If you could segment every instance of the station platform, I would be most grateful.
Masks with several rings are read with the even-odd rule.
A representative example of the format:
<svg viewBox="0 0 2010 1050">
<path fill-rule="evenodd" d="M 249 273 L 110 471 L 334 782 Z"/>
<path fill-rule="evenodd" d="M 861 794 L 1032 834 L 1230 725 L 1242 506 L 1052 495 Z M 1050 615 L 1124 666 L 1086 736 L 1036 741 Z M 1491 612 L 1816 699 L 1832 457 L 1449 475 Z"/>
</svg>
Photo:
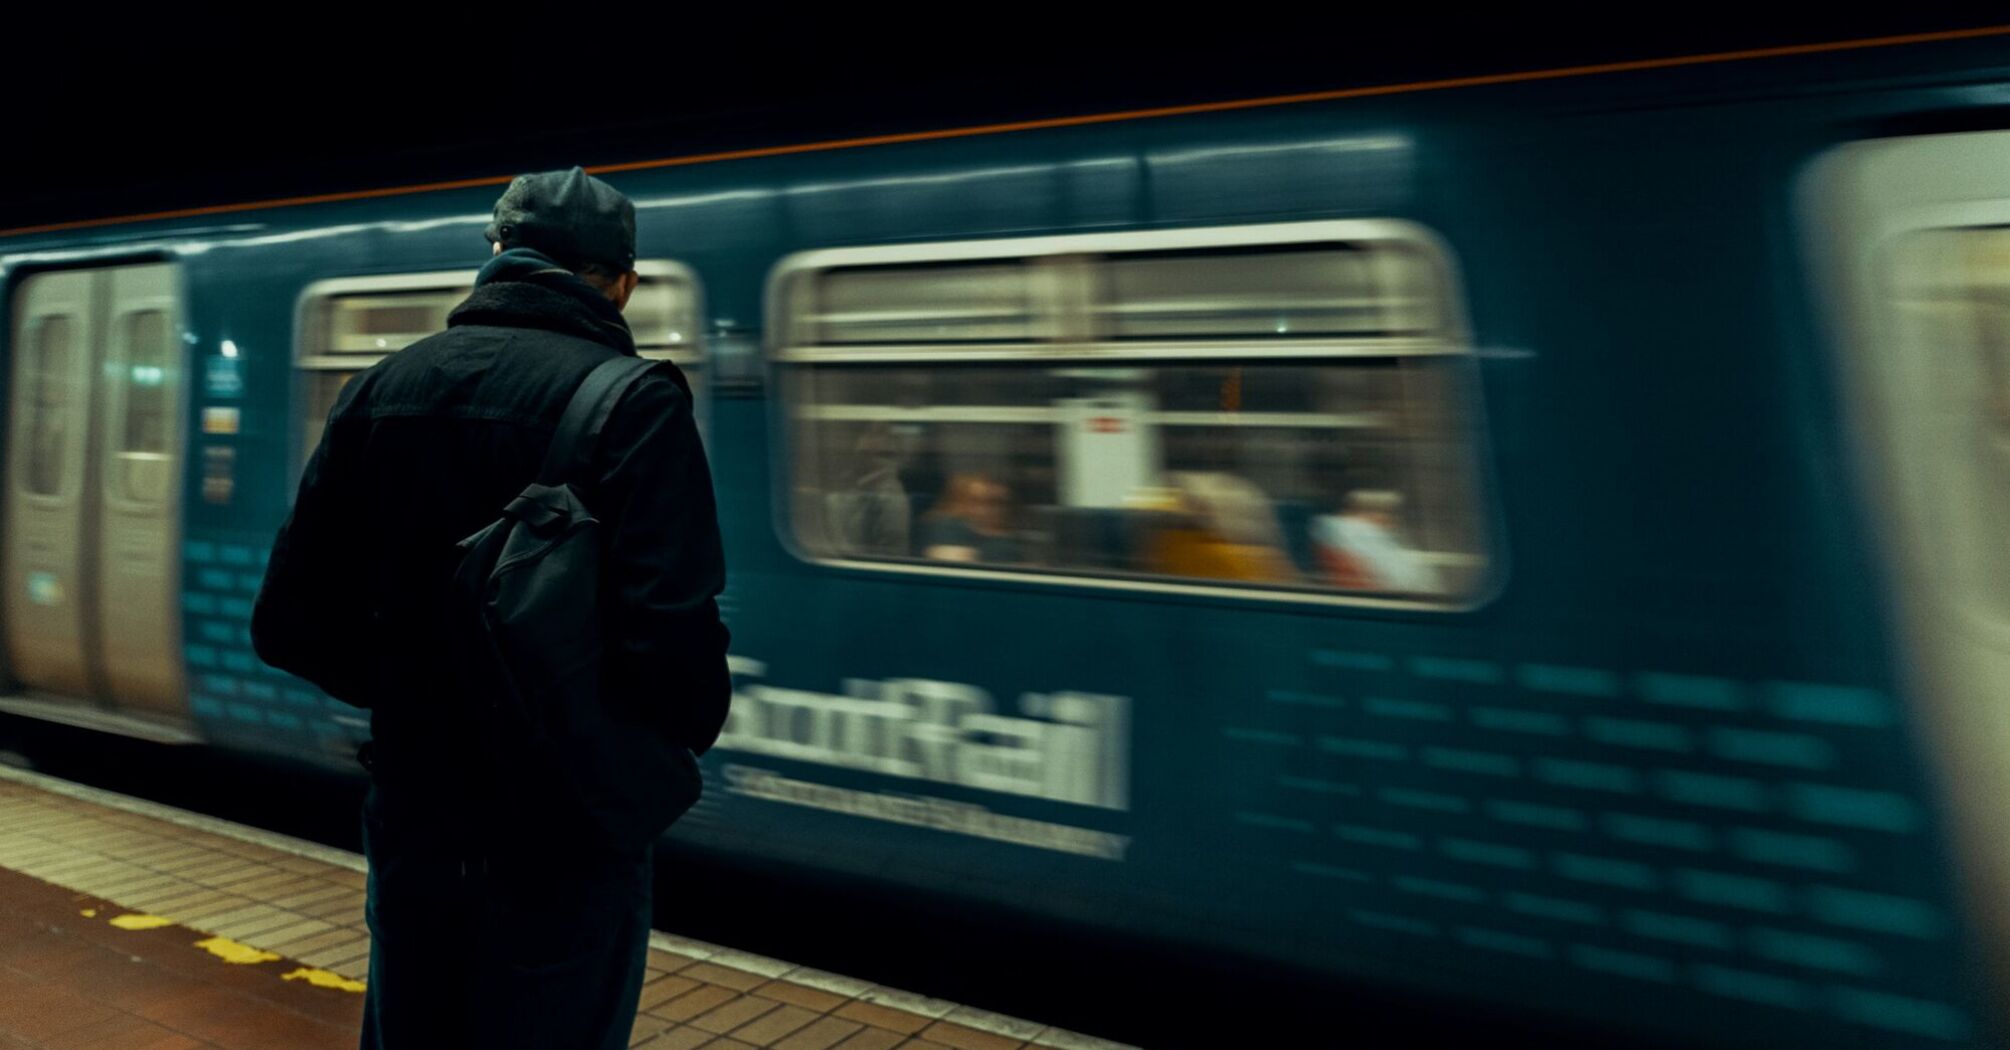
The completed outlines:
<svg viewBox="0 0 2010 1050">
<path fill-rule="evenodd" d="M 363 911 L 366 866 L 360 855 L 0 765 L 0 1050 L 314 1050 L 357 1047 L 370 949 Z M 1016 1050 L 1125 1050 L 1121 1044 L 660 932 L 652 938 L 648 979 L 630 1046 L 661 1050 L 772 1048 L 779 1050 Z"/>
</svg>

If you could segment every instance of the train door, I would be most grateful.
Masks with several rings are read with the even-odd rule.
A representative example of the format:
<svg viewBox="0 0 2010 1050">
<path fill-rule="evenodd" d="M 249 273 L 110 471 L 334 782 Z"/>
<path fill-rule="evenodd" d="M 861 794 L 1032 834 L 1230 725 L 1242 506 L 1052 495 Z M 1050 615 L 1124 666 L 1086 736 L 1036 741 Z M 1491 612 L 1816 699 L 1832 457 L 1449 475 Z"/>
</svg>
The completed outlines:
<svg viewBox="0 0 2010 1050">
<path fill-rule="evenodd" d="M 85 504 L 87 500 L 88 404 L 95 369 L 92 362 L 94 273 L 64 272 L 31 277 L 22 283 L 15 299 L 7 496 L 5 570 L 8 665 L 14 677 L 28 686 L 78 698 L 97 692 L 86 654 L 91 596 L 85 586 Z"/>
<path fill-rule="evenodd" d="M 1926 717 L 1924 728 L 1940 769 L 1972 903 L 2001 962 L 2010 962 L 2010 837 L 2001 833 L 2003 799 L 2010 796 L 2010 545 L 2003 528 L 2010 519 L 2010 131 L 1890 138 L 1843 147 L 1817 166 L 1806 201 L 1819 259 L 1830 267 L 1843 346 L 1850 429 L 1867 482 L 1904 632 L 1909 692 Z"/>
<path fill-rule="evenodd" d="M 109 295 L 108 322 L 101 341 L 104 355 L 99 493 L 102 498 L 96 574 L 101 584 L 100 635 L 107 690 L 126 709 L 179 716 L 184 712 L 176 610 L 178 583 L 179 408 L 180 369 L 177 271 L 170 265 L 118 268 L 105 274 Z"/>
<path fill-rule="evenodd" d="M 182 360 L 178 270 L 168 263 L 30 275 L 16 289 L 4 543 L 6 639 L 9 672 L 26 689 L 141 716 L 185 717 L 177 615 Z"/>
</svg>

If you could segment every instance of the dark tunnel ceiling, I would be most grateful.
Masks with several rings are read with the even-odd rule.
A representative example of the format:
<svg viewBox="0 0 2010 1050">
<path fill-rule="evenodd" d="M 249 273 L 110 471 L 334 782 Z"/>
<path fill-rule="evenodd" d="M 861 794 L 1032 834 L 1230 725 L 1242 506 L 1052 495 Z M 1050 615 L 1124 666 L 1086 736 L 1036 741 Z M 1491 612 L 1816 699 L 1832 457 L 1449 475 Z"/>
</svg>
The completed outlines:
<svg viewBox="0 0 2010 1050">
<path fill-rule="evenodd" d="M 1196 24 L 1176 36 L 1098 27 L 1093 33 L 1021 19 L 1007 27 L 940 23 L 875 30 L 839 25 L 773 39 L 756 18 L 734 25 L 686 25 L 670 19 L 631 22 L 616 9 L 586 9 L 614 24 L 559 30 L 530 19 L 499 31 L 492 25 L 364 26 L 358 14 L 341 26 L 300 25 L 275 45 L 270 27 L 129 26 L 80 46 L 23 46 L 0 68 L 10 92 L 0 179 L 0 228 L 104 216 L 783 143 L 1344 87 L 1987 25 L 1987 15 L 1912 13 L 1728 22 L 1467 17 L 1433 6 L 1420 16 L 1364 21 L 1341 14 L 1311 22 L 1228 28 Z M 792 17 L 776 7 L 766 21 Z"/>
</svg>

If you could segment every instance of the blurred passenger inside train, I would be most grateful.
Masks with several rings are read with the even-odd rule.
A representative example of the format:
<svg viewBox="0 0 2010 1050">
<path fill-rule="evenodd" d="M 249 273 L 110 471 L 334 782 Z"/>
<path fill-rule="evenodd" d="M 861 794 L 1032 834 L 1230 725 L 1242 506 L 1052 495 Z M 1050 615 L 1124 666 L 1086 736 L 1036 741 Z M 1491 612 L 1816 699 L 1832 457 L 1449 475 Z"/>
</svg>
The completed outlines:
<svg viewBox="0 0 2010 1050">
<path fill-rule="evenodd" d="M 1220 472 L 1176 472 L 1169 475 L 1173 512 L 1170 522 L 1152 532 L 1144 553 L 1144 569 L 1157 574 L 1212 579 L 1281 582 L 1295 582 L 1298 576 L 1284 552 L 1284 541 L 1268 496 L 1254 484 L 1236 475 Z"/>
<path fill-rule="evenodd" d="M 1024 561 L 1023 552 L 1009 525 L 1010 495 L 1005 485 L 983 472 L 961 472 L 951 475 L 942 496 L 920 522 L 918 545 L 923 556 L 933 560 L 1009 564 Z"/>
<path fill-rule="evenodd" d="M 1389 489 L 1353 489 L 1344 499 L 1339 513 L 1317 517 L 1312 526 L 1320 562 L 1330 584 L 1349 590 L 1426 594 L 1442 592 L 1443 586 L 1432 566 L 1403 540 L 1401 525 L 1402 494 Z"/>
<path fill-rule="evenodd" d="M 912 505 L 901 475 L 903 462 L 897 435 L 883 423 L 863 431 L 855 445 L 853 461 L 859 464 L 862 472 L 847 490 L 828 493 L 825 498 L 829 525 L 844 549 L 858 555 L 905 556 L 911 552 Z"/>
</svg>

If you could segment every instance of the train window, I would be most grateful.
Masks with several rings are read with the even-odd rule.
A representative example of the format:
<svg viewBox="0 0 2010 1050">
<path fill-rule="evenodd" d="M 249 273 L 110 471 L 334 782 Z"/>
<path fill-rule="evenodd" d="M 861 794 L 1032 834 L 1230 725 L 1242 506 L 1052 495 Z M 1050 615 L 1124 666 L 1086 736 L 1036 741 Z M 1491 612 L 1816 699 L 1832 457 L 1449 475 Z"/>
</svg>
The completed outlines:
<svg viewBox="0 0 2010 1050">
<path fill-rule="evenodd" d="M 318 443 L 327 417 L 347 380 L 384 357 L 446 328 L 448 315 L 472 290 L 475 274 L 472 270 L 335 279 L 311 285 L 303 299 L 299 365 L 303 374 L 303 460 Z M 635 265 L 641 280 L 624 313 L 641 356 L 678 362 L 697 391 L 701 306 L 696 279 L 688 268 L 668 260 L 641 260 Z"/>
<path fill-rule="evenodd" d="M 321 330 L 325 343 L 320 352 L 330 354 L 359 354 L 380 357 L 443 329 L 450 309 L 466 296 L 466 288 L 438 290 L 413 290 L 390 293 L 330 297 L 321 304 L 327 315 Z"/>
<path fill-rule="evenodd" d="M 25 425 L 30 445 L 24 478 L 27 491 L 39 495 L 55 495 L 61 492 L 72 423 L 72 354 L 76 352 L 73 320 L 65 316 L 45 316 L 33 339 L 27 341 L 34 356 L 28 375 L 31 390 L 24 404 L 30 416 Z"/>
<path fill-rule="evenodd" d="M 1937 534 L 1953 578 L 2000 621 L 2010 621 L 2010 559 L 2001 558 L 1996 540 L 1999 524 L 2010 511 L 2010 226 L 1980 226 L 1917 231 L 1899 239 L 1889 255 L 1896 288 L 1896 314 L 1909 346 L 1919 348 L 1920 389 L 1931 392 L 1925 418 L 1914 420 L 1934 449 L 1931 468 L 1940 505 L 1929 512 L 1938 520 Z"/>
<path fill-rule="evenodd" d="M 814 558 L 919 570 L 1058 575 L 1121 586 L 1204 586 L 1336 600 L 1450 605 L 1474 597 L 1488 566 L 1470 424 L 1471 360 L 1455 321 L 1448 267 L 1433 243 L 1404 224 L 1344 222 L 811 252 L 784 262 L 775 279 L 773 331 L 793 457 L 788 524 L 799 547 Z"/>
<path fill-rule="evenodd" d="M 698 301 L 688 270 L 643 262 L 638 264 L 642 279 L 624 311 L 639 353 L 647 357 L 694 363 L 699 324 Z"/>
<path fill-rule="evenodd" d="M 299 358 L 303 389 L 303 441 L 300 454 L 303 460 L 318 444 L 328 415 L 348 380 L 377 361 L 425 337 L 445 329 L 448 312 L 466 297 L 475 279 L 472 270 L 341 279 L 311 285 L 302 303 Z"/>
</svg>

